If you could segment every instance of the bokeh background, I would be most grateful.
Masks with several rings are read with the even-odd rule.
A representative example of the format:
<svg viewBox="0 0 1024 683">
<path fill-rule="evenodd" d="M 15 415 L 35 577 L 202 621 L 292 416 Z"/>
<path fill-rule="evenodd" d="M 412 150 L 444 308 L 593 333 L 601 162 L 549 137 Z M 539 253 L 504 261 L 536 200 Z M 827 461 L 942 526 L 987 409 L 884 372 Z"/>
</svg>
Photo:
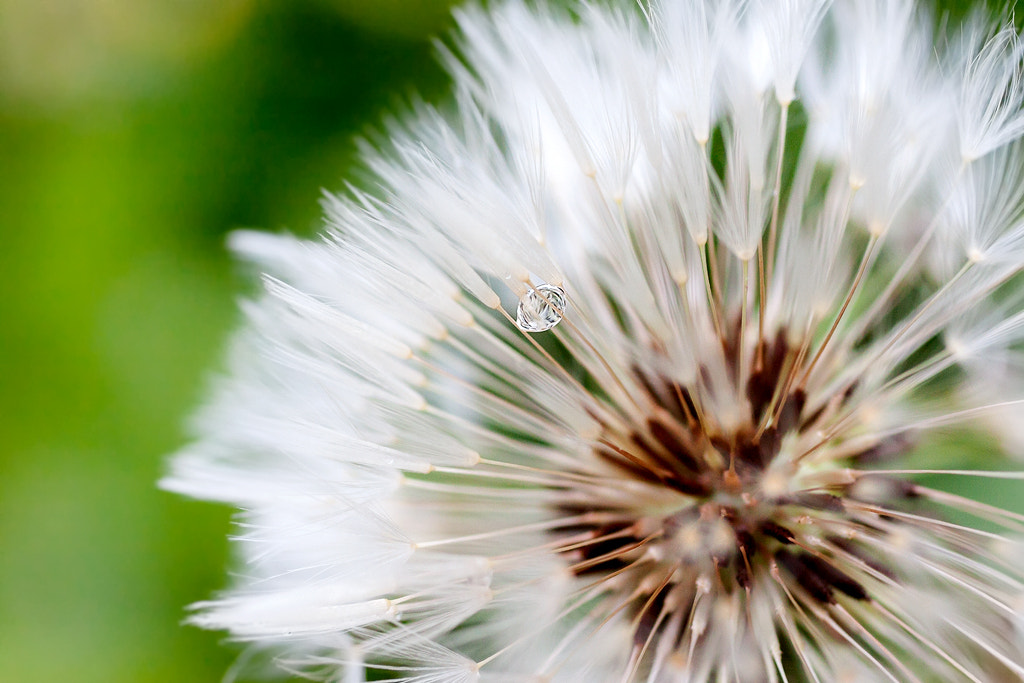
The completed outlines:
<svg viewBox="0 0 1024 683">
<path fill-rule="evenodd" d="M 310 234 L 318 227 L 321 188 L 339 190 L 353 162 L 353 137 L 366 131 L 415 91 L 435 100 L 446 90 L 429 38 L 448 30 L 445 0 L 0 0 L 0 681 L 7 683 L 173 683 L 219 681 L 237 654 L 216 634 L 181 626 L 185 606 L 224 585 L 229 510 L 184 500 L 156 489 L 166 455 L 184 443 L 184 420 L 219 361 L 225 337 L 235 323 L 234 298 L 253 286 L 224 250 L 225 232 L 243 226 Z"/>
<path fill-rule="evenodd" d="M 441 100 L 447 87 L 429 40 L 451 28 L 445 0 L 0 0 L 0 681 L 94 683 L 217 682 L 239 652 L 221 643 L 223 635 L 180 626 L 187 605 L 224 586 L 230 510 L 180 499 L 156 489 L 166 457 L 186 439 L 183 423 L 218 364 L 226 336 L 236 322 L 234 299 L 254 286 L 224 251 L 224 234 L 239 226 L 311 234 L 318 228 L 320 191 L 341 189 L 355 165 L 353 137 L 367 132 L 415 93 L 429 101 Z M 954 22 L 970 3 L 942 3 Z"/>
</svg>

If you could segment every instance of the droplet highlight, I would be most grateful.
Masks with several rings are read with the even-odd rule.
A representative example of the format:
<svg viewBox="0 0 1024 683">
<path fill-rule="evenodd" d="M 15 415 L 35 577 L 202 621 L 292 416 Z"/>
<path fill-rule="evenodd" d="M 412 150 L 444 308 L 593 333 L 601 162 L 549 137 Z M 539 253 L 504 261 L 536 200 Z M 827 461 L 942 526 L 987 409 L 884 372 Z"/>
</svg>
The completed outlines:
<svg viewBox="0 0 1024 683">
<path fill-rule="evenodd" d="M 564 291 L 559 287 L 547 284 L 541 284 L 528 291 L 521 299 L 517 309 L 516 323 L 519 328 L 527 332 L 541 332 L 549 330 L 556 326 L 563 318 L 566 306 L 566 296 Z"/>
</svg>

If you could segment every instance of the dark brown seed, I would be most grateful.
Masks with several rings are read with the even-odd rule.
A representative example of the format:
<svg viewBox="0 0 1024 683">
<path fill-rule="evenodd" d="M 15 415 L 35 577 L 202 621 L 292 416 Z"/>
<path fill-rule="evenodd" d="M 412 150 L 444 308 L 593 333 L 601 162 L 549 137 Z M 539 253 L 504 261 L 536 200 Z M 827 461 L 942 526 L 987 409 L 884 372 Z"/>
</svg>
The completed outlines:
<svg viewBox="0 0 1024 683">
<path fill-rule="evenodd" d="M 736 553 L 732 559 L 732 563 L 735 579 L 737 584 L 746 590 L 750 589 L 752 583 L 749 571 L 747 567 L 747 563 L 749 559 L 749 555 L 745 558 L 742 553 Z"/>
<path fill-rule="evenodd" d="M 781 446 L 781 435 L 775 427 L 768 427 L 762 433 L 758 445 L 761 451 L 761 458 L 766 468 L 780 452 Z"/>
<path fill-rule="evenodd" d="M 631 460 L 623 456 L 612 449 L 605 447 L 600 447 L 595 449 L 595 453 L 604 460 L 623 470 L 631 475 L 633 479 L 643 480 L 658 481 L 658 479 L 650 470 Z"/>
<path fill-rule="evenodd" d="M 639 647 L 643 647 L 653 631 L 659 615 L 663 611 L 667 589 L 663 589 L 660 593 L 659 592 L 639 616 L 634 634 L 634 644 Z"/>
<path fill-rule="evenodd" d="M 867 592 L 860 583 L 836 567 L 831 563 L 819 557 L 802 552 L 797 559 L 813 572 L 827 584 L 833 588 L 857 600 L 867 600 Z"/>
<path fill-rule="evenodd" d="M 751 405 L 751 414 L 754 422 L 759 423 L 763 417 L 765 408 L 767 407 L 774 393 L 776 387 L 775 383 L 764 371 L 752 372 L 747 384 L 746 389 L 746 396 Z"/>
<path fill-rule="evenodd" d="M 795 389 L 785 401 L 775 425 L 778 430 L 779 434 L 786 434 L 799 424 L 800 418 L 806 402 L 807 396 L 805 391 L 801 389 Z"/>
<path fill-rule="evenodd" d="M 735 530 L 738 546 L 741 552 L 745 553 L 748 559 L 754 556 L 757 546 L 757 542 L 753 535 L 746 529 L 741 528 Z"/>
<path fill-rule="evenodd" d="M 788 529 L 770 520 L 766 520 L 760 524 L 759 531 L 763 534 L 781 542 L 787 545 L 792 543 L 794 539 L 794 534 Z"/>
<path fill-rule="evenodd" d="M 897 577 L 894 571 L 889 567 L 870 555 L 867 550 L 858 545 L 851 540 L 841 536 L 834 535 L 826 536 L 826 540 L 833 545 L 861 561 L 867 566 L 892 580 L 896 581 Z"/>
<path fill-rule="evenodd" d="M 720 435 L 713 435 L 709 437 L 709 442 L 719 453 L 723 458 L 728 459 L 732 448 L 731 443 Z"/>
<path fill-rule="evenodd" d="M 864 450 L 852 456 L 853 462 L 858 465 L 864 465 L 888 462 L 910 451 L 915 445 L 913 440 L 908 434 L 897 434 L 889 437 L 884 441 L 870 448 Z"/>
<path fill-rule="evenodd" d="M 670 429 L 658 420 L 651 418 L 646 422 L 653 438 L 667 451 L 673 455 L 679 465 L 692 472 L 696 472 L 700 470 L 699 462 L 691 452 L 689 447 Z"/>
<path fill-rule="evenodd" d="M 673 454 L 666 454 L 662 448 L 658 448 L 642 435 L 635 432 L 629 436 L 637 450 L 633 458 L 629 458 L 607 447 L 595 451 L 602 457 L 614 463 L 633 475 L 637 479 L 660 483 L 691 496 L 708 496 L 712 490 L 697 470 L 688 468 Z M 641 462 L 649 462 L 649 467 L 642 466 Z"/>
<path fill-rule="evenodd" d="M 579 561 L 585 562 L 595 560 L 593 563 L 574 569 L 574 573 L 579 577 L 597 572 L 610 572 L 625 566 L 626 562 L 618 556 L 612 556 L 618 551 L 637 542 L 636 537 L 628 536 L 605 539 L 582 546 L 579 550 Z M 622 531 L 630 525 L 624 523 L 608 524 L 598 528 L 592 532 L 595 539 Z M 602 560 L 606 556 L 611 556 Z"/>
<path fill-rule="evenodd" d="M 830 584 L 821 576 L 810 568 L 796 555 L 781 547 L 775 554 L 775 559 L 797 582 L 812 598 L 826 604 L 836 604 Z"/>
<path fill-rule="evenodd" d="M 640 383 L 650 396 L 653 402 L 660 404 L 661 403 L 659 394 L 656 390 L 650 378 L 640 367 L 640 366 L 635 363 L 631 365 L 631 371 L 633 375 Z"/>
<path fill-rule="evenodd" d="M 910 481 L 901 478 L 879 474 L 873 474 L 861 477 L 846 489 L 846 495 L 851 499 L 878 505 L 890 504 L 898 500 L 909 500 L 919 497 L 917 485 Z"/>
<path fill-rule="evenodd" d="M 696 414 L 696 408 L 690 393 L 687 389 L 680 387 L 677 392 L 674 387 L 670 386 L 670 391 L 668 391 L 669 400 L 669 409 L 674 414 L 681 415 L 691 421 Z"/>
<path fill-rule="evenodd" d="M 841 497 L 823 493 L 801 493 L 793 496 L 794 503 L 803 507 L 818 510 L 834 512 L 842 512 L 844 508 Z"/>
<path fill-rule="evenodd" d="M 768 466 L 778 454 L 781 446 L 781 439 L 774 427 L 769 427 L 763 431 L 757 443 L 747 441 L 740 444 L 736 450 L 736 455 L 741 461 L 749 464 L 758 470 L 762 470 Z"/>
<path fill-rule="evenodd" d="M 745 463 L 758 470 L 763 469 L 765 464 L 762 460 L 762 453 L 759 445 L 748 442 L 740 444 L 735 450 L 735 454 L 739 461 Z"/>
<path fill-rule="evenodd" d="M 802 419 L 798 427 L 798 432 L 802 433 L 808 430 L 812 426 L 814 425 L 824 412 L 826 405 L 821 405 Z"/>
</svg>

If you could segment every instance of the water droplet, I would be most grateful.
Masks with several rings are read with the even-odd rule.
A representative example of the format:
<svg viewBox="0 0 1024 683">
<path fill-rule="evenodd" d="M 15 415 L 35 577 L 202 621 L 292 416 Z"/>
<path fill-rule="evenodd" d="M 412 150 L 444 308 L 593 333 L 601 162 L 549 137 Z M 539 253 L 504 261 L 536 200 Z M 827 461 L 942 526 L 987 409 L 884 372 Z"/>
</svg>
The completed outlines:
<svg viewBox="0 0 1024 683">
<path fill-rule="evenodd" d="M 540 332 L 550 330 L 562 320 L 566 306 L 566 297 L 564 291 L 557 286 L 546 284 L 541 284 L 530 290 L 521 298 L 517 311 L 516 324 L 525 332 Z"/>
</svg>

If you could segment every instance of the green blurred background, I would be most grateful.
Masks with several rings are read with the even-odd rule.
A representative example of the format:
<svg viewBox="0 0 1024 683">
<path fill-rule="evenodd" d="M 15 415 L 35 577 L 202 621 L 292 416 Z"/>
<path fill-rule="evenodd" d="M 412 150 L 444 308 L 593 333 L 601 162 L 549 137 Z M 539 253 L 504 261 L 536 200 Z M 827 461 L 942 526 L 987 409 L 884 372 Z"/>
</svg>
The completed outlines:
<svg viewBox="0 0 1024 683">
<path fill-rule="evenodd" d="M 236 321 L 234 297 L 253 288 L 223 249 L 225 232 L 242 226 L 310 233 L 318 227 L 320 188 L 339 190 L 353 162 L 353 140 L 414 91 L 435 100 L 445 92 L 445 78 L 435 63 L 429 35 L 445 32 L 449 22 L 444 0 L 0 0 L 0 387 L 0 681 L 108 683 L 219 681 L 237 654 L 216 635 L 180 625 L 186 605 L 224 586 L 229 510 L 185 500 L 155 489 L 167 455 L 184 442 L 183 420 L 203 395 L 204 381 L 217 366 L 225 337 Z"/>
<path fill-rule="evenodd" d="M 320 188 L 339 190 L 354 161 L 352 137 L 366 131 L 414 91 L 429 100 L 441 99 L 447 87 L 428 40 L 450 27 L 444 0 L 0 0 L 0 519 L 0 682 L 218 682 L 238 653 L 214 634 L 179 625 L 186 605 L 224 586 L 229 510 L 183 500 L 155 489 L 167 454 L 183 444 L 183 420 L 203 395 L 204 380 L 216 369 L 226 335 L 235 324 L 234 297 L 253 286 L 230 261 L 223 246 L 225 232 L 243 226 L 310 234 L 318 226 Z"/>
</svg>

